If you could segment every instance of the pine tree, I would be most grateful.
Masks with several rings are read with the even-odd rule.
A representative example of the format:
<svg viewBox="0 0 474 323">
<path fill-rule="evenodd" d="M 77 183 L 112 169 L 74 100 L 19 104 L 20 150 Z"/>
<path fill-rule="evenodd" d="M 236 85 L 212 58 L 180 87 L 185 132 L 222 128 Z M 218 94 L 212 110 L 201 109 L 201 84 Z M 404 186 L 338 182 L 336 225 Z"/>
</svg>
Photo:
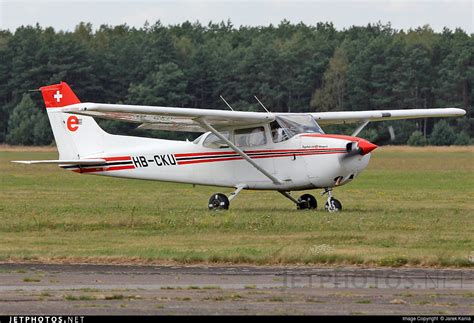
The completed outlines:
<svg viewBox="0 0 474 323">
<path fill-rule="evenodd" d="M 435 124 L 429 142 L 432 145 L 440 146 L 453 145 L 456 140 L 456 135 L 454 131 L 445 120 L 441 120 Z"/>
<path fill-rule="evenodd" d="M 20 102 L 13 110 L 9 120 L 9 131 L 6 139 L 7 143 L 14 145 L 46 145 L 52 143 L 52 134 L 48 120 L 45 112 L 40 110 L 40 108 L 35 105 L 29 94 L 25 94 Z"/>
<path fill-rule="evenodd" d="M 128 100 L 136 104 L 167 106 L 173 106 L 184 107 L 189 99 L 185 92 L 186 90 L 187 83 L 183 73 L 175 63 L 166 63 L 160 65 L 157 72 L 150 75 L 143 83 L 137 84 L 132 84 L 129 89 L 129 95 Z"/>
<path fill-rule="evenodd" d="M 326 111 L 343 110 L 346 91 L 347 74 L 348 64 L 346 54 L 342 48 L 337 48 L 334 53 L 333 57 L 330 59 L 328 68 L 324 74 L 323 81 L 323 87 L 315 91 L 311 103 L 311 107 L 316 109 L 319 111 Z"/>
</svg>

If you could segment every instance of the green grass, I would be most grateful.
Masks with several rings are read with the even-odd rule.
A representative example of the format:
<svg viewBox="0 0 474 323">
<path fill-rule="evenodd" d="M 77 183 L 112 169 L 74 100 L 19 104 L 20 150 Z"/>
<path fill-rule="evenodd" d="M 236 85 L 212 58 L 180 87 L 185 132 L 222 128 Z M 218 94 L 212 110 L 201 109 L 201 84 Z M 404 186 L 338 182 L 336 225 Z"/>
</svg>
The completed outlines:
<svg viewBox="0 0 474 323">
<path fill-rule="evenodd" d="M 127 262 L 144 262 L 288 264 L 359 264 L 385 266 L 419 265 L 464 267 L 473 265 L 469 258 L 474 249 L 474 152 L 473 148 L 462 150 L 381 148 L 375 151 L 368 169 L 352 183 L 335 190 L 334 195 L 343 202 L 344 212 L 330 215 L 320 208 L 324 203 L 318 191 L 312 191 L 319 201 L 319 211 L 297 211 L 290 201 L 275 192 L 243 191 L 233 202 L 228 212 L 211 212 L 206 209 L 209 195 L 216 192 L 230 193 L 231 189 L 146 181 L 118 179 L 72 173 L 50 165 L 33 166 L 13 164 L 8 161 L 19 159 L 57 159 L 56 153 L 0 151 L 0 260 Z"/>
<path fill-rule="evenodd" d="M 65 295 L 64 298 L 65 300 L 72 301 L 90 301 L 98 299 L 94 296 L 90 295 L 77 295 L 79 296 L 73 295 Z"/>
<path fill-rule="evenodd" d="M 370 304 L 373 302 L 370 300 L 367 299 L 363 300 L 359 300 L 354 303 L 361 304 Z"/>
</svg>

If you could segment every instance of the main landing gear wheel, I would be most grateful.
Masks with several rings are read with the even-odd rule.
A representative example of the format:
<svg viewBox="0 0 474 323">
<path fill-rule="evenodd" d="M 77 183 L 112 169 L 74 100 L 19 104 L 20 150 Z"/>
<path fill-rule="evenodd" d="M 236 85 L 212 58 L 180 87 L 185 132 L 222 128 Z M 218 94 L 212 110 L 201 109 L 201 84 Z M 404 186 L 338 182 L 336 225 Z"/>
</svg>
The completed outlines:
<svg viewBox="0 0 474 323">
<path fill-rule="evenodd" d="M 208 206 L 209 210 L 226 210 L 228 209 L 230 204 L 229 200 L 226 195 L 225 195 L 221 193 L 216 193 L 211 196 L 209 200 Z"/>
<path fill-rule="evenodd" d="M 298 210 L 309 209 L 316 209 L 317 207 L 317 201 L 315 197 L 313 195 L 309 194 L 304 194 L 298 199 L 297 208 Z"/>
<path fill-rule="evenodd" d="M 340 201 L 334 198 L 330 197 L 326 203 L 325 206 L 326 211 L 331 212 L 329 213 L 338 212 L 342 210 L 342 205 Z"/>
</svg>

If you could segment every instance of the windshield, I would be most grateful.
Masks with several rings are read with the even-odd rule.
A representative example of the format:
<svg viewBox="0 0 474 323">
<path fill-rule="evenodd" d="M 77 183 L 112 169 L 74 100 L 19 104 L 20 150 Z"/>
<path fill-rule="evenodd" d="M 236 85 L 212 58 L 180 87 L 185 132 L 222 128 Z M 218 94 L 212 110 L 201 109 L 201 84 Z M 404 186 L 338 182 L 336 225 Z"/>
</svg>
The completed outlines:
<svg viewBox="0 0 474 323">
<path fill-rule="evenodd" d="M 195 144 L 198 144 L 206 133 L 205 133 L 203 134 L 202 134 L 192 142 Z"/>
<path fill-rule="evenodd" d="M 297 134 L 304 133 L 313 133 L 324 134 L 323 130 L 319 126 L 311 115 L 287 115 L 283 116 L 277 116 L 276 119 L 279 124 L 287 133 L 288 137 L 291 137 Z"/>
</svg>

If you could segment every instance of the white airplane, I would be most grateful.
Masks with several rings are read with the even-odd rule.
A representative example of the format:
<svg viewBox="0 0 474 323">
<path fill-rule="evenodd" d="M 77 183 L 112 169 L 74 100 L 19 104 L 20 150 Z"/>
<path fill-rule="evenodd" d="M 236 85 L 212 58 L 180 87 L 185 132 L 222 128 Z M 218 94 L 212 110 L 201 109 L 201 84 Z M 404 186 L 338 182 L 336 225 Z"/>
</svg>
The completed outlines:
<svg viewBox="0 0 474 323">
<path fill-rule="evenodd" d="M 25 161 L 13 161 L 28 164 L 52 163 L 73 172 L 127 178 L 142 179 L 227 187 L 236 189 L 228 197 L 221 193 L 212 194 L 207 207 L 212 210 L 229 208 L 230 201 L 243 189 L 277 191 L 295 203 L 298 209 L 317 209 L 317 200 L 313 195 L 305 194 L 298 198 L 293 197 L 289 192 L 319 188 L 327 195 L 325 209 L 330 212 L 343 210 L 340 201 L 332 197 L 332 188 L 351 182 L 367 167 L 371 154 L 377 145 L 356 136 L 369 122 L 402 119 L 457 116 L 465 115 L 465 110 L 454 108 L 304 113 L 279 113 L 263 112 L 252 112 L 96 103 L 81 103 L 67 83 L 40 87 L 59 153 L 59 160 Z M 178 141 L 108 134 L 99 127 L 93 117 L 141 123 L 139 128 L 178 131 L 199 132 L 204 133 L 194 141 Z M 361 122 L 351 136 L 326 134 L 319 125 Z"/>
</svg>

